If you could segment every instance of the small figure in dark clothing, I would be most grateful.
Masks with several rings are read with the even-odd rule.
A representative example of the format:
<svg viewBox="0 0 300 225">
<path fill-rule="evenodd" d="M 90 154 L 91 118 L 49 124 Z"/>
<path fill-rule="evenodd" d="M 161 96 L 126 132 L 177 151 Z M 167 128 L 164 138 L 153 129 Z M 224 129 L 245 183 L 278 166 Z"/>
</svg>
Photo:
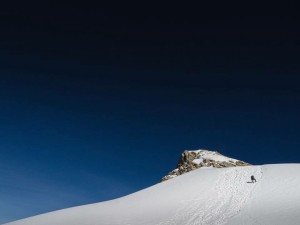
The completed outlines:
<svg viewBox="0 0 300 225">
<path fill-rule="evenodd" d="M 255 175 L 251 175 L 251 181 L 252 183 L 256 182 L 256 180 L 254 176 Z"/>
</svg>

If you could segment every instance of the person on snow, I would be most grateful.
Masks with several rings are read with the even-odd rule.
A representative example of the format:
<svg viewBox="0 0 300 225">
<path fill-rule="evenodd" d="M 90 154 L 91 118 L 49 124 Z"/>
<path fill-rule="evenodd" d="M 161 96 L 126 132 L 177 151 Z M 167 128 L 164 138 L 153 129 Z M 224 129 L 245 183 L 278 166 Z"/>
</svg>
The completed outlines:
<svg viewBox="0 0 300 225">
<path fill-rule="evenodd" d="M 254 176 L 255 175 L 251 175 L 251 181 L 252 183 L 256 182 L 256 180 Z"/>
</svg>

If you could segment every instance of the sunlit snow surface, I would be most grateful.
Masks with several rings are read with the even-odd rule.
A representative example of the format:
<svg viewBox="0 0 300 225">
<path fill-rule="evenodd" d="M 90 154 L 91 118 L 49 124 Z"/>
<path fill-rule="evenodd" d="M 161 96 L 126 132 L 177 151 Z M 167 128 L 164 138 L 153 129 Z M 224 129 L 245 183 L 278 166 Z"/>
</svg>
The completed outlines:
<svg viewBox="0 0 300 225">
<path fill-rule="evenodd" d="M 300 164 L 279 164 L 273 165 L 236 167 L 217 169 L 213 168 L 199 169 L 133 194 L 115 200 L 57 211 L 10 223 L 8 225 L 199 225 L 284 225 L 295 225 L 300 224 Z M 256 176 L 257 183 L 250 183 L 250 175 Z"/>
<path fill-rule="evenodd" d="M 213 160 L 213 161 L 230 162 L 234 162 L 238 161 L 238 160 L 224 156 L 214 151 L 204 150 L 196 150 L 192 151 L 188 151 L 190 152 L 194 152 L 198 154 L 199 154 L 197 158 L 193 160 L 193 163 L 200 164 L 205 159 Z"/>
</svg>

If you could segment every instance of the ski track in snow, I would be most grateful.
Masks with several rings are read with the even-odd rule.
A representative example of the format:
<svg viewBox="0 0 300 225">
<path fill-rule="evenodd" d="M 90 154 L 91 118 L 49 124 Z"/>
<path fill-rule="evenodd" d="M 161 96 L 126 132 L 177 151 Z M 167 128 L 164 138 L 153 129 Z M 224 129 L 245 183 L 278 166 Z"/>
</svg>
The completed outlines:
<svg viewBox="0 0 300 225">
<path fill-rule="evenodd" d="M 203 204 L 201 193 L 197 194 L 194 199 L 183 201 L 175 214 L 169 220 L 156 224 L 159 225 L 226 225 L 229 219 L 237 215 L 247 203 L 255 189 L 256 183 L 250 183 L 250 176 L 254 175 L 259 183 L 263 174 L 260 166 L 259 166 L 240 169 L 242 168 L 239 167 L 224 169 L 224 172 L 219 177 L 215 185 L 214 189 L 215 196 L 210 196 L 208 200 Z"/>
</svg>

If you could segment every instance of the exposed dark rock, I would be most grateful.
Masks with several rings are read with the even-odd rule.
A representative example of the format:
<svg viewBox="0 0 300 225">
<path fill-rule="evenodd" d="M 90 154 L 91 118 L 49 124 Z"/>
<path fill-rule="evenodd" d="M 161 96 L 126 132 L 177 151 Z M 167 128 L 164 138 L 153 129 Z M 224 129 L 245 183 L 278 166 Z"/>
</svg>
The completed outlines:
<svg viewBox="0 0 300 225">
<path fill-rule="evenodd" d="M 187 150 L 182 153 L 182 154 L 176 167 L 176 168 L 167 175 L 162 178 L 162 181 L 165 181 L 181 175 L 188 172 L 199 168 L 206 167 L 221 168 L 241 166 L 247 166 L 251 164 L 241 161 L 226 157 L 215 151 L 201 150 L 191 151 L 187 151 Z"/>
</svg>

